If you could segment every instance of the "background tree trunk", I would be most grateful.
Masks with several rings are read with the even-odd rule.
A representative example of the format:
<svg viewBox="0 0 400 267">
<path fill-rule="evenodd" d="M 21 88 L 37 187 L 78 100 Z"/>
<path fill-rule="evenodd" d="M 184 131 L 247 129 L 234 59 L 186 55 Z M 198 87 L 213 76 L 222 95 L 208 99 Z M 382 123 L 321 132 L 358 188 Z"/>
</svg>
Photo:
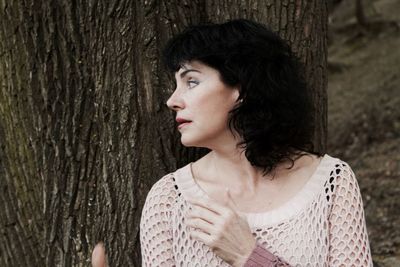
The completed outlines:
<svg viewBox="0 0 400 267">
<path fill-rule="evenodd" d="M 365 14 L 362 0 L 356 0 L 355 9 L 355 11 L 357 22 L 360 26 L 366 28 L 368 25 Z"/>
<path fill-rule="evenodd" d="M 290 42 L 307 65 L 307 79 L 312 89 L 317 111 L 315 143 L 317 150 L 324 152 L 326 140 L 326 45 L 327 9 L 325 1 L 288 0 L 284 1 L 124 1 L 48 1 L 22 0 L 12 1 L 0 0 L 0 250 L 0 266 L 89 266 L 91 249 L 100 240 L 104 241 L 108 252 L 111 266 L 139 266 L 141 261 L 139 239 L 139 223 L 142 206 L 150 186 L 163 175 L 205 154 L 206 150 L 183 148 L 175 126 L 174 117 L 164 104 L 173 90 L 170 78 L 160 66 L 160 49 L 170 37 L 187 25 L 207 21 L 223 21 L 230 18 L 250 18 L 268 24 Z"/>
</svg>

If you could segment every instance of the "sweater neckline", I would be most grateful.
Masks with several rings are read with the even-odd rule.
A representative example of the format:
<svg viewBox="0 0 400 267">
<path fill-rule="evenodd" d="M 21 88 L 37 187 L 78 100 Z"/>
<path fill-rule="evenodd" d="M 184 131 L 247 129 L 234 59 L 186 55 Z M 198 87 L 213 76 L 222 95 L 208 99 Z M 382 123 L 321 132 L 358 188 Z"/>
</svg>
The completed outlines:
<svg viewBox="0 0 400 267">
<path fill-rule="evenodd" d="M 329 171 L 333 167 L 333 163 L 335 158 L 331 157 L 327 154 L 325 154 L 314 172 L 306 183 L 298 192 L 287 201 L 281 205 L 269 211 L 253 213 L 237 211 L 238 213 L 246 218 L 250 226 L 262 226 L 276 224 L 288 219 L 297 214 L 319 193 L 322 192 L 323 185 L 329 175 Z M 213 200 L 197 183 L 194 178 L 191 168 L 192 161 L 190 163 L 175 171 L 175 177 L 178 188 L 180 188 L 184 198 L 191 197 L 207 198 Z"/>
</svg>

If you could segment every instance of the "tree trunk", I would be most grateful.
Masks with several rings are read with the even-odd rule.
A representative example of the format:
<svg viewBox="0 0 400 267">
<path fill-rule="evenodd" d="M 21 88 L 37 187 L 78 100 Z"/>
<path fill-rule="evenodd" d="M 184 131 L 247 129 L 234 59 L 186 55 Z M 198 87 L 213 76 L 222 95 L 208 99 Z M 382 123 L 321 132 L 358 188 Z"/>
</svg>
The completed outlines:
<svg viewBox="0 0 400 267">
<path fill-rule="evenodd" d="M 326 46 L 327 8 L 324 1 L 289 0 L 285 1 L 125 1 L 70 1 L 0 0 L 0 259 L 0 266 L 89 266 L 91 250 L 100 239 L 105 242 L 111 266 L 140 266 L 139 223 L 142 206 L 150 186 L 163 175 L 205 154 L 205 149 L 185 149 L 180 143 L 179 134 L 176 130 L 173 113 L 164 104 L 173 90 L 171 81 L 160 65 L 160 51 L 167 39 L 187 25 L 207 21 L 223 21 L 229 18 L 251 18 L 270 25 L 292 44 L 307 65 L 307 79 L 312 89 L 317 110 L 315 143 L 317 150 L 324 152 L 326 139 Z"/>
<path fill-rule="evenodd" d="M 355 14 L 357 21 L 357 22 L 361 27 L 366 28 L 367 28 L 368 24 L 367 25 L 367 20 L 365 14 L 362 0 L 356 0 L 355 10 Z"/>
</svg>

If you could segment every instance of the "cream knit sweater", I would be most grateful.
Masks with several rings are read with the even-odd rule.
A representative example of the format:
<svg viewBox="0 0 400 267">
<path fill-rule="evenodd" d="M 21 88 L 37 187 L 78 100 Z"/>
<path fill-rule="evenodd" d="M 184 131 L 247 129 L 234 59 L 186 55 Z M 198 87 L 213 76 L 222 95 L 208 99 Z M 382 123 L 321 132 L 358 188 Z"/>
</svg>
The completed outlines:
<svg viewBox="0 0 400 267">
<path fill-rule="evenodd" d="M 348 164 L 338 159 L 325 155 L 322 159 L 314 174 L 298 193 L 283 205 L 271 211 L 260 213 L 239 213 L 246 217 L 254 237 L 264 248 L 293 266 L 372 266 L 372 262 L 361 196 L 358 184 L 354 174 Z M 207 194 L 199 187 L 192 176 L 190 163 L 172 173 L 166 175 L 153 185 L 147 196 L 142 213 L 140 225 L 140 237 L 142 252 L 142 266 L 231 266 L 220 258 L 207 246 L 202 242 L 189 238 L 188 227 L 185 223 L 184 214 L 187 209 L 191 209 L 191 205 L 185 200 L 186 196 L 209 198 Z"/>
</svg>

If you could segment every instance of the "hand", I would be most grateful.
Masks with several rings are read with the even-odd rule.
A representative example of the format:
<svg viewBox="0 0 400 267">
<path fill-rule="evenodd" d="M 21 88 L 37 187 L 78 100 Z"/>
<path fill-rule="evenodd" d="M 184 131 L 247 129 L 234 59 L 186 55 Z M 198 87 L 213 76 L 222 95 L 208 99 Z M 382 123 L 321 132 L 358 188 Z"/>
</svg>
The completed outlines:
<svg viewBox="0 0 400 267">
<path fill-rule="evenodd" d="M 106 259 L 105 248 L 102 242 L 101 242 L 97 244 L 93 250 L 92 255 L 91 261 L 92 263 L 92 267 L 107 267 Z"/>
<path fill-rule="evenodd" d="M 256 246 L 256 241 L 252 234 L 246 219 L 240 216 L 237 212 L 237 207 L 230 195 L 228 188 L 225 193 L 225 203 L 223 204 L 201 199 L 188 199 L 189 202 L 194 205 L 193 210 L 186 213 L 186 221 L 187 225 L 199 229 L 190 231 L 190 237 L 194 238 L 208 245 L 212 250 L 216 254 L 225 261 L 233 266 L 242 266 L 250 255 Z"/>
</svg>

